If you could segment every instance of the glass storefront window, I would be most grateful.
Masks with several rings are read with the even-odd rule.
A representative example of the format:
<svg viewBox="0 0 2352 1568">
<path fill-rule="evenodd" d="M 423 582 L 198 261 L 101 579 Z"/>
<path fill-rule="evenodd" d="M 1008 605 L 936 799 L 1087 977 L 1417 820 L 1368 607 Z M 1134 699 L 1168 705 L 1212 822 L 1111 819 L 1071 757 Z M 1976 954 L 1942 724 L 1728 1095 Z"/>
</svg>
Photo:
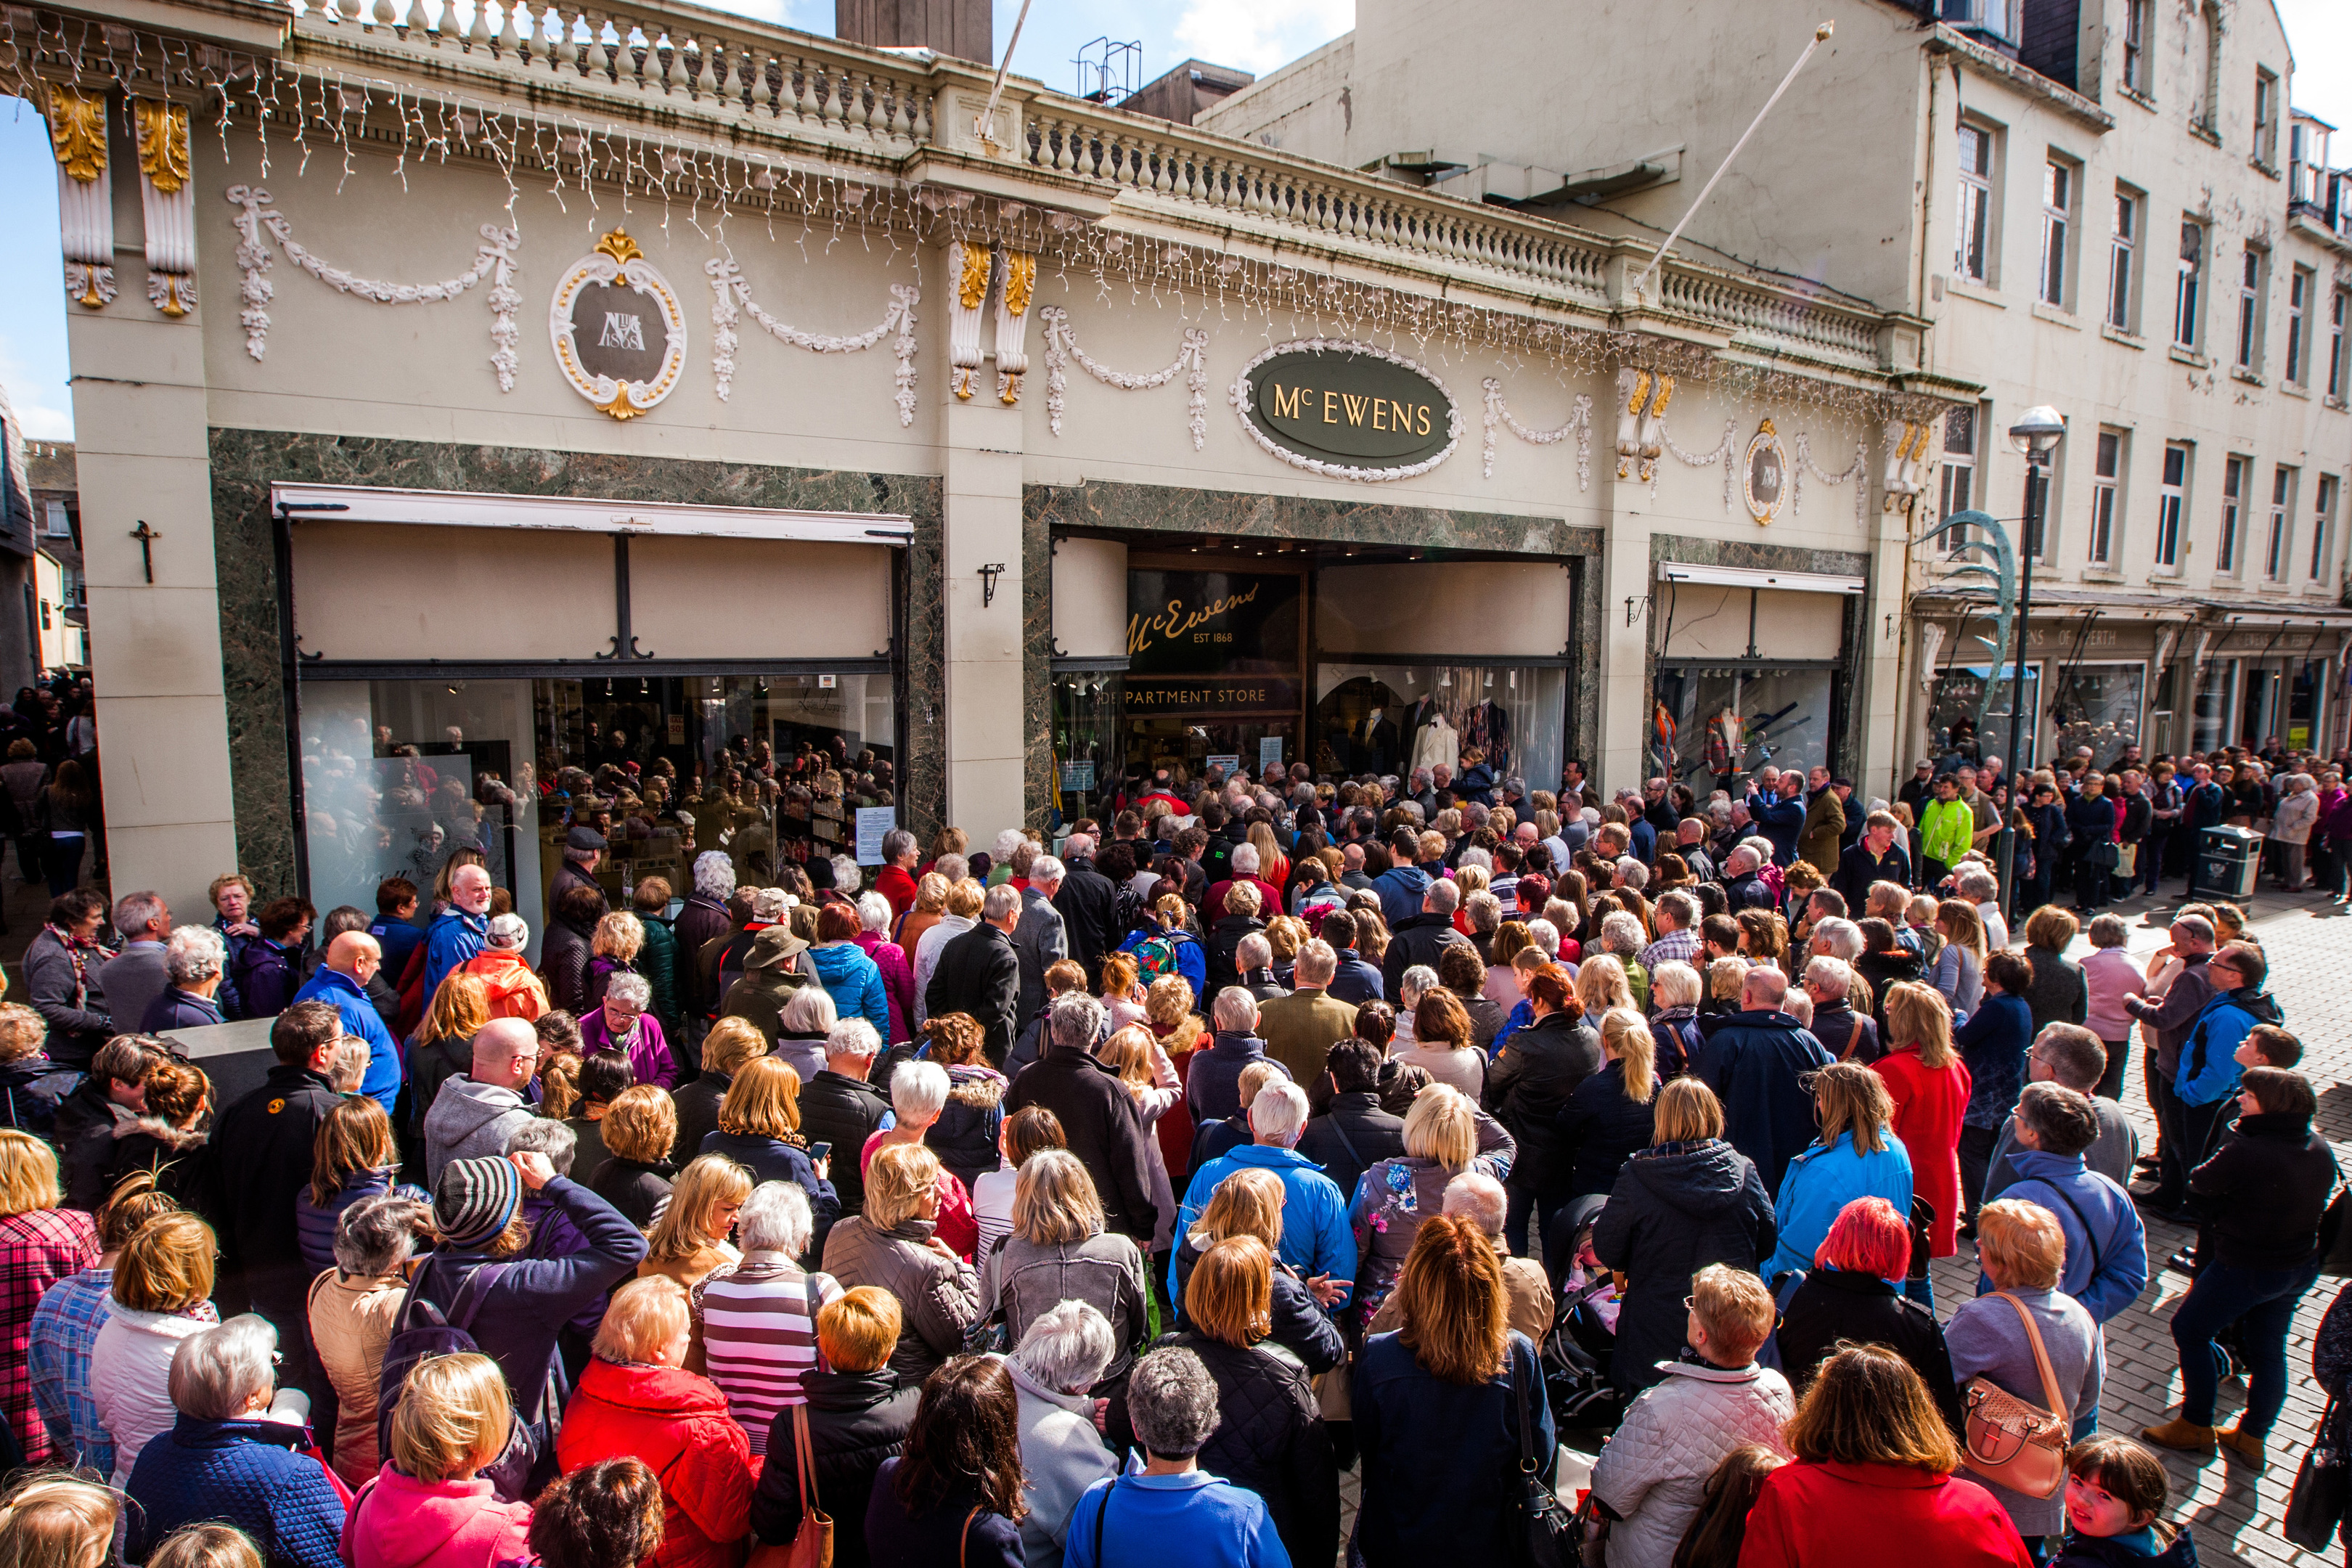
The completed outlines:
<svg viewBox="0 0 2352 1568">
<path fill-rule="evenodd" d="M 2146 668 L 2140 664 L 2080 664 L 2053 677 L 2052 704 L 2056 734 L 2055 755 L 2064 760 L 2084 745 L 2093 749 L 2095 767 L 2108 769 L 2127 745 L 2142 742 L 2142 708 Z"/>
<path fill-rule="evenodd" d="M 1702 800 L 1713 788 L 1733 789 L 1735 776 L 1773 763 L 1782 767 L 1828 765 L 1834 670 L 1819 668 L 1791 668 L 1779 670 L 1695 666 L 1664 666 L 1658 675 L 1647 765 L 1664 770 L 1663 759 L 1672 752 L 1672 777 L 1689 785 Z"/>
<path fill-rule="evenodd" d="M 2293 683 L 2289 699 L 2284 741 L 2289 749 L 2299 750 L 2313 746 L 2317 729 L 2321 695 L 2326 677 L 2326 660 L 2304 659 L 2292 663 Z"/>
<path fill-rule="evenodd" d="M 2237 660 L 2211 659 L 2204 665 L 2194 693 L 2189 749 L 2207 753 L 2227 742 L 2231 697 L 2235 685 Z"/>
<path fill-rule="evenodd" d="M 1107 821 L 1111 801 L 1119 784 L 1122 758 L 1118 730 L 1121 677 L 1114 671 L 1056 671 L 1052 678 L 1054 725 L 1054 771 L 1049 796 L 1052 825 L 1057 828 L 1086 816 Z"/>
<path fill-rule="evenodd" d="M 1498 779 L 1517 774 L 1531 788 L 1550 787 L 1561 770 L 1566 670 L 1557 668 L 1504 665 L 1404 665 L 1325 662 L 1318 666 L 1314 733 L 1317 771 L 1335 774 L 1409 773 L 1441 762 L 1457 770 L 1463 751 L 1479 749 Z M 1367 724 L 1376 705 L 1395 734 L 1367 735 Z"/>
<path fill-rule="evenodd" d="M 533 932 L 533 952 L 545 921 L 547 886 L 560 864 L 566 791 L 576 786 L 604 805 L 596 816 L 612 847 L 596 875 L 613 903 L 646 876 L 661 876 L 681 896 L 689 887 L 692 855 L 705 848 L 726 848 L 745 878 L 850 847 L 856 806 L 891 804 L 896 737 L 892 682 L 887 673 L 824 675 L 306 682 L 301 693 L 302 765 L 310 900 L 323 910 L 348 903 L 373 914 L 377 883 L 397 874 L 418 886 L 429 918 L 431 888 L 452 849 L 477 847 Z M 773 761 L 773 782 L 752 771 Z"/>
<path fill-rule="evenodd" d="M 1989 666 L 1950 666 L 1938 669 L 1929 724 L 1928 744 L 1936 759 L 1955 755 L 1974 763 L 1986 755 L 2003 756 L 2012 768 L 2032 768 L 2038 754 L 2038 729 L 2030 720 L 2041 708 L 2042 665 L 2029 662 L 2026 672 L 2028 721 L 2021 732 L 2021 759 L 2007 759 L 2011 720 L 2014 665 L 2003 662 L 1997 670 Z M 1975 728 L 1979 699 L 1990 679 L 1994 684 L 1983 704 L 1981 732 Z"/>
</svg>

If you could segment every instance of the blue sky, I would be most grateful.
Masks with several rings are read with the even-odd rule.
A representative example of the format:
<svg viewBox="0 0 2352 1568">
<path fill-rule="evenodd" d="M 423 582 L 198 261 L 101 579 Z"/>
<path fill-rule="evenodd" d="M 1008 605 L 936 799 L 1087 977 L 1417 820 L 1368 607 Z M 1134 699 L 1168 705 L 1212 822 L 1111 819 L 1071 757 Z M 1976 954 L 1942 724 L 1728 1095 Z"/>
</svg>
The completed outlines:
<svg viewBox="0 0 2352 1568">
<path fill-rule="evenodd" d="M 1077 82 L 1072 58 L 1099 36 L 1141 42 L 1143 80 L 1192 56 L 1263 73 L 1352 27 L 1355 0 L 1034 0 L 1012 68 L 1066 91 Z M 0 211 L 29 243 L 0 247 L 0 299 L 10 302 L 0 317 L 0 377 L 29 437 L 65 439 L 72 436 L 64 323 L 66 309 L 56 216 L 56 176 L 42 121 L 22 101 L 0 96 Z M 2344 0 L 2277 0 L 2296 55 L 2294 102 L 2344 128 L 2335 161 L 2352 163 L 2352 5 Z M 820 33 L 832 31 L 833 0 L 710 0 L 720 8 Z M 994 0 L 998 47 L 1010 37 L 1020 0 Z"/>
</svg>

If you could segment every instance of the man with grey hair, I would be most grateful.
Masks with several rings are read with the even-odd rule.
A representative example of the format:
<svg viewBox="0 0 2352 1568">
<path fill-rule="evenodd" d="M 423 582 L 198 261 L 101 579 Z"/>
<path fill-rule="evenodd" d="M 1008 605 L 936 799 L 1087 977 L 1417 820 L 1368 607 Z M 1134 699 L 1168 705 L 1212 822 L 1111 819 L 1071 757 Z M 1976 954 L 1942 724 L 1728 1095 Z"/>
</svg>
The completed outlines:
<svg viewBox="0 0 2352 1568">
<path fill-rule="evenodd" d="M 1264 931 L 1253 931 L 1244 935 L 1235 946 L 1235 965 L 1238 983 L 1262 1004 L 1286 994 L 1273 968 L 1274 955 L 1270 941 Z"/>
<path fill-rule="evenodd" d="M 1250 992 L 1239 986 L 1228 986 L 1217 992 L 1209 1008 L 1213 1035 L 1212 1045 L 1192 1054 L 1186 1076 L 1185 1102 L 1196 1126 L 1230 1118 L 1242 1109 L 1239 1095 L 1240 1074 L 1253 1062 L 1265 1058 L 1265 1042 L 1256 1034 L 1261 1020 L 1258 1001 Z"/>
<path fill-rule="evenodd" d="M 1101 957 L 1114 950 L 1123 932 L 1117 929 L 1118 888 L 1097 869 L 1094 861 L 1097 845 L 1093 836 L 1076 832 L 1066 839 L 1060 858 L 1066 872 L 1051 900 L 1065 929 L 1068 955 L 1092 977 L 1098 973 Z"/>
<path fill-rule="evenodd" d="M 1735 915 L 1747 908 L 1770 909 L 1775 901 L 1770 889 L 1759 873 L 1764 858 L 1748 843 L 1743 842 L 1733 847 L 1724 864 L 1726 899 L 1729 912 Z"/>
<path fill-rule="evenodd" d="M 1328 991 L 1338 972 L 1338 953 L 1329 942 L 1319 938 L 1307 941 L 1298 952 L 1294 967 L 1295 989 L 1288 994 L 1261 1000 L 1258 1026 L 1266 1055 L 1281 1064 L 1296 1082 L 1313 1086 L 1321 1079 L 1330 1047 L 1352 1035 L 1356 1008 L 1332 997 Z"/>
<path fill-rule="evenodd" d="M 1015 1077 L 1003 1102 L 1007 1116 L 1034 1104 L 1052 1112 L 1062 1126 L 1066 1146 L 1088 1171 L 1104 1210 L 1106 1230 L 1127 1235 L 1149 1251 L 1160 1216 L 1152 1194 L 1151 1135 L 1130 1092 L 1114 1072 L 1094 1055 L 1108 1018 L 1102 1003 L 1081 991 L 1058 997 L 1046 1016 L 1052 1047 Z"/>
<path fill-rule="evenodd" d="M 887 1095 L 869 1080 L 882 1047 L 877 1034 L 863 1017 L 838 1020 L 826 1034 L 824 1068 L 805 1079 L 799 1099 L 802 1133 L 810 1142 L 829 1142 L 836 1151 L 860 1152 L 891 1110 Z M 834 1160 L 831 1175 L 845 1215 L 863 1213 L 863 1189 L 860 1162 L 855 1158 Z"/>
<path fill-rule="evenodd" d="M 1454 917 L 1460 905 L 1460 885 L 1442 876 L 1428 882 L 1420 900 L 1420 912 L 1392 927 L 1391 939 L 1382 960 L 1384 996 L 1398 997 L 1404 970 L 1422 964 L 1434 969 L 1444 948 L 1469 941 L 1454 927 Z"/>
<path fill-rule="evenodd" d="M 992 1065 L 1002 1065 L 1013 1047 L 1024 988 L 1024 963 L 1013 936 L 1024 919 L 1024 892 L 1006 882 L 986 889 L 980 922 L 944 944 L 924 994 L 927 1018 L 960 1011 L 972 1017 L 982 1026 L 984 1050 Z M 1042 969 L 1037 984 L 1042 998 Z"/>
<path fill-rule="evenodd" d="M 1158 1564 L 1176 1560 L 1259 1567 L 1290 1561 L 1261 1494 L 1198 1469 L 1197 1456 L 1221 1423 L 1218 1386 L 1193 1350 L 1172 1345 L 1139 1359 L 1126 1385 L 1127 1412 L 1148 1463 L 1139 1473 L 1098 1481 L 1080 1499 L 1069 1520 L 1062 1568 L 1108 1568 L 1108 1564 Z"/>
<path fill-rule="evenodd" d="M 1882 1055 L 1876 1026 L 1870 1015 L 1854 1011 L 1850 1003 L 1856 974 L 1849 961 L 1839 955 L 1819 952 L 1808 961 L 1802 973 L 1803 991 L 1814 1006 L 1809 1027 L 1826 1050 L 1837 1058 L 1872 1063 Z"/>
<path fill-rule="evenodd" d="M 1066 876 L 1064 863 L 1056 857 L 1040 854 L 1031 859 L 1022 890 L 1020 917 L 1012 937 L 1019 963 L 1020 984 L 1014 1036 L 1024 1030 L 1048 1000 L 1043 974 L 1047 967 L 1070 954 L 1065 922 L 1054 901 Z"/>
<path fill-rule="evenodd" d="M 1814 925 L 1810 940 L 1809 949 L 1811 955 L 1833 957 L 1852 965 L 1861 955 L 1865 946 L 1858 926 L 1853 921 L 1838 917 L 1828 917 Z"/>
<path fill-rule="evenodd" d="M 171 1029 L 202 1026 L 225 1021 L 224 1013 L 215 998 L 225 977 L 226 960 L 225 939 L 211 926 L 188 926 L 173 929 L 164 949 L 165 986 L 139 1021 L 140 1032 L 152 1034 Z"/>
<path fill-rule="evenodd" d="M 127 894 L 115 904 L 112 920 L 127 945 L 96 969 L 96 978 L 110 1016 L 121 1029 L 140 1027 L 149 1009 L 167 987 L 166 947 L 172 930 L 170 910 L 162 895 L 152 890 Z"/>
<path fill-rule="evenodd" d="M 1096 1307 L 1083 1300 L 1065 1300 L 1035 1317 L 1003 1365 L 1015 1389 L 1024 1498 L 1029 1509 L 1020 1526 L 1025 1561 L 1038 1565 L 1064 1561 L 1064 1542 L 1075 1505 L 1091 1486 L 1118 1473 L 1119 1464 L 1095 1427 L 1093 1390 L 1117 1350 L 1112 1325 Z"/>
<path fill-rule="evenodd" d="M 1180 1206 L 1176 1234 L 1181 1237 L 1197 1222 L 1221 1182 L 1241 1169 L 1269 1169 L 1282 1181 L 1286 1194 L 1278 1258 L 1299 1273 L 1321 1304 L 1329 1310 L 1346 1300 L 1357 1270 L 1358 1252 L 1347 1212 L 1348 1200 L 1334 1182 L 1295 1147 L 1309 1118 L 1306 1091 L 1284 1079 L 1260 1089 L 1247 1113 L 1253 1142 L 1206 1162 L 1194 1173 Z M 1171 1295 L 1181 1293 L 1172 1258 L 1168 1279 Z"/>
</svg>

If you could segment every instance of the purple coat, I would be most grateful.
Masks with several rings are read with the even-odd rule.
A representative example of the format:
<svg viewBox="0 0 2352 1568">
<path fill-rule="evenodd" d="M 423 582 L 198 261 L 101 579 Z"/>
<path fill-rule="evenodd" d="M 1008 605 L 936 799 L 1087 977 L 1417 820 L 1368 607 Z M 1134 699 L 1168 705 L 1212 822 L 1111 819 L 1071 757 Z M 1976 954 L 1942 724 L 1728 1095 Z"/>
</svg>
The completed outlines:
<svg viewBox="0 0 2352 1568">
<path fill-rule="evenodd" d="M 679 1076 L 678 1066 L 657 1020 L 649 1014 L 640 1016 L 633 1033 L 617 1040 L 610 1032 L 601 1005 L 584 1012 L 579 1018 L 584 1048 L 591 1053 L 611 1049 L 623 1050 L 629 1058 L 635 1084 L 653 1084 L 666 1089 L 675 1087 Z"/>
<path fill-rule="evenodd" d="M 886 1045 L 912 1039 L 911 1024 L 914 1014 L 914 984 L 911 966 L 904 948 L 877 932 L 862 931 L 852 941 L 878 967 L 888 1003 L 890 1031 Z"/>
</svg>

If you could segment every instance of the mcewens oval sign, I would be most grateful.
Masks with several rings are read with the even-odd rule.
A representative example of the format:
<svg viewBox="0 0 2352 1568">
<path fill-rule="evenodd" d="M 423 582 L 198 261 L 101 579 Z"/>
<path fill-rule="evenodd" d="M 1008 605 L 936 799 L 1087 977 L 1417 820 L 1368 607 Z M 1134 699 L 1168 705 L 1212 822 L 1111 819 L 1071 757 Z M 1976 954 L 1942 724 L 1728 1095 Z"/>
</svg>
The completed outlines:
<svg viewBox="0 0 2352 1568">
<path fill-rule="evenodd" d="M 1367 344 L 1291 342 L 1265 351 L 1244 366 L 1231 393 L 1242 426 L 1263 448 L 1286 461 L 1325 476 L 1372 481 L 1406 478 L 1428 471 L 1449 456 L 1460 436 L 1460 417 L 1451 395 L 1434 375 L 1412 362 Z"/>
</svg>

